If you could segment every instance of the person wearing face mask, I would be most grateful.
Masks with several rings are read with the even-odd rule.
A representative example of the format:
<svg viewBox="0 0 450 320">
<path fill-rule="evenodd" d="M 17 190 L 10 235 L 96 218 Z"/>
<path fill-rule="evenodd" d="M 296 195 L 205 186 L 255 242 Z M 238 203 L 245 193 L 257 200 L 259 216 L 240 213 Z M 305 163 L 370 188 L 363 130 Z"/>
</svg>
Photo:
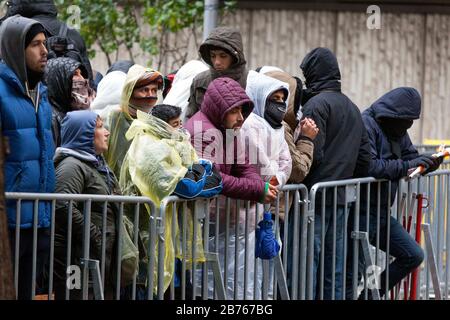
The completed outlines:
<svg viewBox="0 0 450 320">
<path fill-rule="evenodd" d="M 389 186 L 387 182 L 381 184 L 379 229 L 380 249 L 385 250 L 389 244 L 389 254 L 396 258 L 389 266 L 389 281 L 387 285 L 385 271 L 380 276 L 380 296 L 384 295 L 386 288 L 390 290 L 408 274 L 421 264 L 424 258 L 423 250 L 401 225 L 398 220 L 388 214 L 390 208 L 394 202 L 398 187 L 398 180 L 407 176 L 409 170 L 414 170 L 419 164 L 426 168 L 425 174 L 436 170 L 442 161 L 429 155 L 424 154 L 420 155 L 414 147 L 407 132 L 415 120 L 419 119 L 421 110 L 421 98 L 419 93 L 416 89 L 408 87 L 401 87 L 390 91 L 381 97 L 362 113 L 362 117 L 369 136 L 371 158 L 369 168 L 369 175 L 381 179 L 391 180 L 389 194 Z M 375 246 L 376 241 L 377 219 L 377 188 L 371 188 L 370 193 L 369 224 L 369 242 Z M 367 231 L 367 224 L 366 211 L 367 205 L 366 186 L 361 191 L 360 231 Z M 349 267 L 347 275 L 346 298 L 351 299 L 355 298 L 352 283 L 353 270 Z M 363 265 L 363 259 L 361 255 L 358 273 L 358 280 L 362 279 Z M 388 222 L 390 226 L 390 242 L 386 243 Z M 353 251 L 350 246 L 348 260 L 351 261 Z M 349 227 L 353 227 L 353 221 L 349 221 Z M 369 299 L 371 299 L 371 293 L 369 289 Z M 360 297 L 364 297 L 364 291 Z M 353 241 L 347 242 L 352 245 Z"/>
<path fill-rule="evenodd" d="M 260 174 L 264 180 L 269 182 L 273 185 L 285 185 L 290 175 L 292 168 L 292 161 L 288 146 L 285 140 L 283 124 L 283 120 L 287 110 L 286 102 L 289 96 L 288 84 L 268 76 L 253 71 L 249 71 L 247 83 L 246 93 L 254 103 L 254 108 L 242 128 L 241 137 L 245 138 L 249 137 L 249 158 L 254 158 Z"/>
<path fill-rule="evenodd" d="M 131 143 L 125 136 L 133 121 L 136 117 L 138 110 L 145 113 L 149 113 L 151 109 L 156 103 L 158 99 L 158 91 L 163 90 L 163 77 L 161 73 L 150 68 L 146 68 L 136 64 L 129 69 L 122 92 L 121 98 L 120 109 L 111 109 L 106 113 L 102 113 L 102 118 L 104 119 L 106 126 L 111 133 L 108 150 L 105 154 L 105 158 L 108 164 L 119 179 L 123 160 Z"/>
<path fill-rule="evenodd" d="M 360 176 L 367 176 L 370 157 L 368 137 L 358 108 L 341 90 L 341 76 L 337 58 L 331 50 L 319 47 L 314 49 L 306 55 L 300 66 L 305 77 L 306 90 L 302 94 L 303 118 L 312 118 L 319 130 L 314 142 L 313 162 L 309 172 L 303 182 L 309 189 L 316 183 L 321 182 L 348 179 Z M 313 287 L 315 298 L 331 299 L 334 285 L 335 300 L 343 299 L 344 242 L 346 209 L 345 188 L 337 188 L 337 206 L 334 207 L 333 192 L 326 192 L 326 200 L 324 206 L 319 200 L 314 204 L 316 215 L 314 221 L 314 244 Z M 324 275 L 323 292 L 316 289 L 319 261 L 323 253 Z M 322 199 L 322 194 L 319 190 L 316 199 Z M 322 221 L 322 212 L 324 212 L 324 225 Z M 335 265 L 335 272 L 333 272 L 333 260 Z M 333 284 L 333 273 L 335 280 Z M 324 248 L 322 253 L 322 243 Z M 334 261 L 334 252 L 336 257 Z"/>
<path fill-rule="evenodd" d="M 61 123 L 67 112 L 81 110 L 89 109 L 91 103 L 95 97 L 95 92 L 90 88 L 89 84 L 87 71 L 81 63 L 70 58 L 62 57 L 48 60 L 47 68 L 44 75 L 44 79 L 48 88 L 48 94 L 49 100 L 53 108 L 52 115 L 52 130 L 55 147 L 59 147 L 61 143 L 60 133 L 61 127 Z"/>
<path fill-rule="evenodd" d="M 247 138 L 249 147 L 245 149 L 252 164 L 254 164 L 263 180 L 269 183 L 273 186 L 281 187 L 285 185 L 290 176 L 292 168 L 292 161 L 288 145 L 285 139 L 283 120 L 287 110 L 287 102 L 289 99 L 289 84 L 255 71 L 249 71 L 247 79 L 246 93 L 254 104 L 254 108 L 252 112 L 244 123 L 240 135 L 240 140 L 243 146 Z M 271 283 L 268 288 L 268 296 L 273 298 L 273 287 Z M 269 272 L 272 275 L 274 271 L 272 262 L 270 263 Z M 257 276 L 258 281 L 263 281 L 260 273 Z M 282 198 L 279 203 L 285 203 Z M 250 210 L 254 208 L 253 204 L 250 208 Z M 263 267 L 260 264 L 258 268 Z M 284 212 L 284 208 L 280 211 Z"/>
</svg>

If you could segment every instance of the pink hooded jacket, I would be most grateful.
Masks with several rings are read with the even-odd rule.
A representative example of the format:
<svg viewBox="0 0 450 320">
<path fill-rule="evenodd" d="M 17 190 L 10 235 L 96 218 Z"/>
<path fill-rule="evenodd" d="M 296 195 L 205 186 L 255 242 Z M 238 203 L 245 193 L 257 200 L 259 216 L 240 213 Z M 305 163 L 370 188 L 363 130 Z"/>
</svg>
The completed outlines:
<svg viewBox="0 0 450 320">
<path fill-rule="evenodd" d="M 244 89 L 236 81 L 229 78 L 222 77 L 214 80 L 207 88 L 201 108 L 194 116 L 189 119 L 185 126 L 191 135 L 191 141 L 200 158 L 208 159 L 214 162 L 220 171 L 223 181 L 223 189 L 222 194 L 229 197 L 239 199 L 257 201 L 261 201 L 265 192 L 265 183 L 259 175 L 254 165 L 248 163 L 247 157 L 244 161 L 238 161 L 237 149 L 235 141 L 235 138 L 226 137 L 226 132 L 223 123 L 226 113 L 233 108 L 239 106 L 243 106 L 243 113 L 244 121 L 249 116 L 253 109 L 253 103 L 246 94 Z"/>
</svg>

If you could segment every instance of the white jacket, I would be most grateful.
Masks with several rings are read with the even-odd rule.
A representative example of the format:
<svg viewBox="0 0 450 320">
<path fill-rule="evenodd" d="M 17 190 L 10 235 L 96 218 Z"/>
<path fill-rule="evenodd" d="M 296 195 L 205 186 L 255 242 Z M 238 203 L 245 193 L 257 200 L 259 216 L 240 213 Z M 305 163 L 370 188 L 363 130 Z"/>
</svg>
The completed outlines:
<svg viewBox="0 0 450 320">
<path fill-rule="evenodd" d="M 120 101 L 122 92 L 126 77 L 125 73 L 121 71 L 112 71 L 106 75 L 102 79 L 98 85 L 96 98 L 94 100 L 91 105 L 91 110 L 98 112 L 104 109 L 108 106 L 115 105 L 120 105 Z"/>
<path fill-rule="evenodd" d="M 181 118 L 185 123 L 185 115 L 188 104 L 190 93 L 190 88 L 192 84 L 194 77 L 198 74 L 210 68 L 206 64 L 201 61 L 197 60 L 191 60 L 182 66 L 177 72 L 174 78 L 171 89 L 163 101 L 164 104 L 168 104 L 180 107 L 182 110 Z"/>
<path fill-rule="evenodd" d="M 276 129 L 272 128 L 268 122 L 263 118 L 264 114 L 266 101 L 272 93 L 281 89 L 285 89 L 289 92 L 287 83 L 278 80 L 253 71 L 249 71 L 247 82 L 246 93 L 254 103 L 254 108 L 252 113 L 244 123 L 241 132 L 241 139 L 248 139 L 249 143 L 249 160 L 257 165 L 264 180 L 268 181 L 275 175 L 280 185 L 285 185 L 290 176 L 292 168 L 292 161 L 288 145 L 285 140 L 284 128 Z M 285 97 L 287 102 L 289 97 Z"/>
</svg>

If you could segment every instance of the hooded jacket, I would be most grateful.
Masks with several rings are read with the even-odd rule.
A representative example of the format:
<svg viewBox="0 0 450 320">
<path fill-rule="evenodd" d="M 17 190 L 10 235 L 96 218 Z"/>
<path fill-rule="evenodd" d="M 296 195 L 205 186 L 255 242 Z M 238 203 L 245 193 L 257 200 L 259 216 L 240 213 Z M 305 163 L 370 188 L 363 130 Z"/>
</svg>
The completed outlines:
<svg viewBox="0 0 450 320">
<path fill-rule="evenodd" d="M 99 83 L 97 87 L 96 97 L 95 98 L 91 105 L 91 109 L 98 113 L 102 113 L 114 107 L 117 109 L 120 104 L 121 100 L 121 96 L 126 79 L 127 74 L 120 70 L 112 71 L 107 73 Z"/>
<path fill-rule="evenodd" d="M 121 96 L 120 109 L 114 109 L 114 107 L 101 113 L 101 115 L 108 129 L 111 133 L 108 143 L 108 150 L 105 154 L 105 158 L 108 164 L 115 174 L 120 180 L 120 173 L 123 161 L 131 143 L 125 136 L 126 133 L 130 127 L 133 120 L 129 111 L 129 104 L 136 82 L 143 77 L 146 73 L 150 73 L 151 78 L 156 79 L 163 76 L 158 71 L 138 65 L 133 65 L 129 70 L 123 87 Z"/>
<path fill-rule="evenodd" d="M 58 12 L 53 0 L 10 0 L 10 5 L 4 19 L 11 16 L 18 14 L 24 17 L 31 18 L 41 23 L 50 36 L 58 35 L 60 29 L 63 23 L 65 23 L 57 19 Z M 91 81 L 93 81 L 93 74 L 90 62 L 87 53 L 85 42 L 77 30 L 73 29 L 67 29 L 67 37 L 73 41 L 81 55 L 82 63 L 85 67 Z"/>
<path fill-rule="evenodd" d="M 285 132 L 285 140 L 288 146 L 292 160 L 292 172 L 288 181 L 295 184 L 302 183 L 309 171 L 312 164 L 314 145 L 312 140 L 302 136 L 296 141 L 294 141 L 294 132 L 298 123 L 296 111 L 300 108 L 300 96 L 296 97 L 297 87 L 298 84 L 295 78 L 286 72 L 276 67 L 270 66 L 263 66 L 259 72 L 289 84 L 289 99 L 287 100 L 288 106 L 283 124 Z M 294 106 L 298 104 L 297 108 Z"/>
<path fill-rule="evenodd" d="M 249 71 L 246 92 L 249 97 L 254 103 L 254 107 L 253 111 L 245 122 L 242 128 L 242 136 L 249 137 L 249 158 L 257 155 L 257 166 L 264 181 L 268 181 L 275 175 L 280 185 L 285 185 L 290 176 L 292 167 L 292 161 L 287 143 L 285 139 L 284 128 L 274 129 L 270 125 L 264 118 L 265 108 L 266 102 L 272 93 L 281 89 L 286 92 L 286 102 L 289 98 L 288 84 L 275 79 L 253 71 Z"/>
<path fill-rule="evenodd" d="M 56 193 L 69 194 L 85 194 L 108 195 L 120 194 L 116 178 L 105 163 L 103 158 L 95 154 L 94 139 L 97 117 L 96 113 L 85 110 L 68 112 L 62 123 L 61 138 L 61 147 L 56 150 L 55 158 L 57 186 Z M 91 209 L 90 234 L 90 259 L 101 260 L 102 244 L 102 234 L 106 233 L 105 275 L 108 283 L 112 263 L 116 238 L 118 205 L 113 203 L 107 203 L 106 227 L 103 231 L 103 211 L 104 203 L 92 202 Z M 55 266 L 56 282 L 65 288 L 67 244 L 67 231 L 69 209 L 70 205 L 69 201 L 56 201 L 55 232 Z M 71 263 L 79 264 L 82 256 L 82 248 L 84 224 L 84 202 L 74 202 L 72 213 L 72 258 Z"/>
<path fill-rule="evenodd" d="M 295 130 L 298 120 L 297 122 L 295 110 L 299 108 L 295 108 L 295 103 L 300 103 L 300 101 L 295 101 L 296 99 L 295 95 L 297 88 L 297 82 L 295 78 L 291 75 L 284 71 L 276 67 L 264 66 L 259 72 L 268 76 L 279 80 L 288 84 L 289 86 L 289 98 L 287 101 L 287 111 L 284 120 L 290 127 L 293 130 Z"/>
<path fill-rule="evenodd" d="M 245 159 L 242 165 L 238 163 L 235 139 L 226 136 L 225 129 L 223 123 L 226 113 L 233 108 L 239 106 L 243 106 L 243 113 L 244 121 L 247 119 L 253 109 L 253 103 L 245 93 L 244 89 L 235 81 L 229 78 L 218 78 L 211 82 L 206 92 L 202 105 L 202 109 L 189 119 L 185 126 L 191 135 L 191 141 L 200 158 L 204 158 L 210 160 L 216 164 L 220 171 L 223 183 L 223 187 L 222 194 L 229 197 L 247 200 L 260 201 L 265 192 L 265 184 L 257 172 L 255 167 Z M 228 154 L 229 151 L 233 151 L 233 154 Z"/>
<path fill-rule="evenodd" d="M 212 31 L 205 41 L 202 44 L 199 49 L 199 53 L 201 57 L 209 66 L 209 70 L 204 71 L 196 76 L 193 81 L 191 86 L 190 93 L 189 102 L 186 113 L 186 118 L 188 119 L 194 115 L 200 108 L 203 100 L 203 97 L 210 83 L 215 79 L 221 77 L 226 77 L 231 78 L 236 81 L 245 89 L 247 76 L 246 62 L 244 54 L 242 39 L 240 32 L 235 29 L 228 27 L 218 27 Z M 232 55 L 234 61 L 228 69 L 223 71 L 216 71 L 213 66 L 210 57 L 210 53 L 211 47 L 216 47 L 223 48 Z"/>
<path fill-rule="evenodd" d="M 398 179 L 407 175 L 408 167 L 406 161 L 417 158 L 419 154 L 413 145 L 407 132 L 398 142 L 400 146 L 401 154 L 400 159 L 392 152 L 391 141 L 383 131 L 379 123 L 380 118 L 386 118 L 412 120 L 419 119 L 421 108 L 421 98 L 416 89 L 408 87 L 401 87 L 390 91 L 378 99 L 367 109 L 362 114 L 362 118 L 368 134 L 370 145 L 370 158 L 369 175 L 381 179 L 387 179 L 391 180 L 391 206 L 394 201 L 398 186 Z M 388 183 L 382 183 L 381 188 L 381 194 L 388 195 Z M 381 198 L 381 204 L 386 208 L 388 200 L 387 196 Z M 377 195 L 376 190 L 372 190 L 371 201 L 375 202 Z"/>
<path fill-rule="evenodd" d="M 39 22 L 18 16 L 14 16 L 3 22 L 0 33 L 6 36 L 1 36 L 1 54 L 4 61 L 0 63 L 0 105 L 1 127 L 3 135 L 9 139 L 10 153 L 6 156 L 4 169 L 5 179 L 5 192 L 26 192 L 49 193 L 54 192 L 55 184 L 54 168 L 53 163 L 54 148 L 51 129 L 51 109 L 47 96 L 47 89 L 42 83 L 38 83 L 36 104 L 32 101 L 28 87 L 27 70 L 25 58 L 25 37 L 32 26 Z M 20 228 L 31 228 L 33 224 L 33 201 L 22 201 Z M 38 212 L 38 227 L 46 227 L 50 226 L 51 208 L 50 203 L 40 202 Z M 16 226 L 16 201 L 7 201 L 8 226 L 12 228 Z"/>
<path fill-rule="evenodd" d="M 200 73 L 208 69 L 208 65 L 201 61 L 197 60 L 191 60 L 181 67 L 177 72 L 174 78 L 171 89 L 165 98 L 163 102 L 165 104 L 174 105 L 180 107 L 182 110 L 181 118 L 185 123 L 187 109 L 189 101 L 190 91 L 191 86 L 193 82 L 194 77 Z"/>
<path fill-rule="evenodd" d="M 316 48 L 307 54 L 300 66 L 306 79 L 306 102 L 303 107 L 303 117 L 309 117 L 313 119 L 320 131 L 314 141 L 314 148 L 313 163 L 309 173 L 303 183 L 310 188 L 316 183 L 320 182 L 347 179 L 357 176 L 367 176 L 370 157 L 367 133 L 363 123 L 359 109 L 347 96 L 341 93 L 340 72 L 337 60 L 333 53 L 328 48 Z M 338 204 L 344 204 L 345 200 L 344 190 L 338 189 Z"/>
<path fill-rule="evenodd" d="M 53 108 L 52 113 L 52 128 L 55 146 L 57 147 L 61 145 L 60 136 L 61 123 L 67 112 L 71 111 L 72 93 L 72 88 L 73 76 L 76 69 L 80 69 L 83 77 L 87 78 L 88 76 L 87 71 L 81 63 L 69 58 L 62 57 L 49 60 L 47 66 L 44 77 L 48 90 L 49 101 Z"/>
</svg>

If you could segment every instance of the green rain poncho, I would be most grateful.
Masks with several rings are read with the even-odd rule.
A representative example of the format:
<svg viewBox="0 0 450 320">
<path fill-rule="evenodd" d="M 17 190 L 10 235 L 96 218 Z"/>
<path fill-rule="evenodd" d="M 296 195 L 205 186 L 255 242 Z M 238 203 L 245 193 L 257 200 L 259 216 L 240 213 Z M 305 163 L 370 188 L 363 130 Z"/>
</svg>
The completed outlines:
<svg viewBox="0 0 450 320">
<path fill-rule="evenodd" d="M 188 170 L 198 159 L 195 151 L 190 142 L 189 134 L 171 127 L 165 122 L 149 114 L 137 110 L 137 118 L 126 133 L 126 138 L 132 141 L 121 168 L 120 185 L 124 194 L 134 194 L 138 193 L 151 199 L 158 209 L 163 199 L 173 193 L 178 182 L 184 177 Z M 164 290 L 166 290 L 173 278 L 175 257 L 186 259 L 188 262 L 192 260 L 189 255 L 191 250 L 182 254 L 180 246 L 177 216 L 172 217 L 172 205 L 168 205 L 165 215 L 165 232 L 164 236 L 165 242 L 164 267 Z M 205 262 L 201 236 L 195 240 L 198 253 L 195 262 Z M 191 214 L 186 214 L 188 229 L 188 248 L 192 248 L 192 240 L 193 220 Z M 149 238 L 147 228 L 141 229 L 141 235 L 147 249 Z M 157 257 L 158 239 L 155 247 L 151 252 Z M 157 284 L 155 269 L 154 279 Z"/>
<path fill-rule="evenodd" d="M 133 121 L 129 111 L 129 105 L 133 92 L 135 86 L 138 81 L 144 78 L 155 79 L 163 76 L 158 71 L 138 65 L 133 65 L 128 72 L 122 92 L 120 110 L 114 109 L 108 111 L 104 116 L 102 113 L 106 126 L 110 132 L 108 151 L 104 153 L 105 160 L 118 178 L 119 178 L 123 160 L 131 143 L 125 136 L 125 135 Z"/>
</svg>

